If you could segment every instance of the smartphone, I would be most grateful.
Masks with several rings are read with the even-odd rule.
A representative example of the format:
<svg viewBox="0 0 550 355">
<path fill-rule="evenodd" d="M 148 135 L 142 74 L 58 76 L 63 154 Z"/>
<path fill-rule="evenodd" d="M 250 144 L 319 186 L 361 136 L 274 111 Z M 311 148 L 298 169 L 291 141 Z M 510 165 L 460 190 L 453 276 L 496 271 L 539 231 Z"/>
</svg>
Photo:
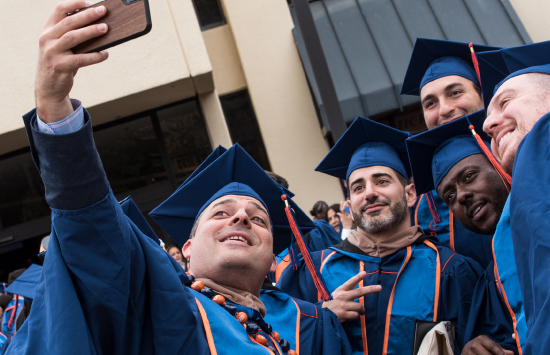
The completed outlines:
<svg viewBox="0 0 550 355">
<path fill-rule="evenodd" d="M 96 52 L 104 50 L 142 36 L 150 32 L 152 26 L 148 0 L 102 0 L 86 8 L 78 10 L 68 15 L 69 16 L 99 6 L 105 6 L 107 10 L 106 15 L 91 24 L 104 23 L 108 24 L 108 32 L 101 36 L 94 38 L 75 46 L 72 50 L 75 54 Z"/>
</svg>

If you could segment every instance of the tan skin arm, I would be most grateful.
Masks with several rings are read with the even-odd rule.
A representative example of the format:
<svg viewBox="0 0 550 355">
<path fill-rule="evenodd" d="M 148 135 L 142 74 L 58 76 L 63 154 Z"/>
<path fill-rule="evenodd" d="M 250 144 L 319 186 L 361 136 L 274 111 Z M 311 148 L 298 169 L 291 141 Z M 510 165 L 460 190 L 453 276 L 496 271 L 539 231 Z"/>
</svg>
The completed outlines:
<svg viewBox="0 0 550 355">
<path fill-rule="evenodd" d="M 79 68 L 100 63 L 108 58 L 108 53 L 105 51 L 97 53 L 81 54 L 73 54 L 71 48 L 89 39 L 105 34 L 108 30 L 106 24 L 86 25 L 99 19 L 105 15 L 106 8 L 101 6 L 69 16 L 67 14 L 90 5 L 90 2 L 82 0 L 68 0 L 58 4 L 49 17 L 41 33 L 39 41 L 39 56 L 35 84 L 35 96 L 38 115 L 46 123 L 56 122 L 70 115 L 73 111 L 69 96 L 74 82 L 74 78 Z"/>
</svg>

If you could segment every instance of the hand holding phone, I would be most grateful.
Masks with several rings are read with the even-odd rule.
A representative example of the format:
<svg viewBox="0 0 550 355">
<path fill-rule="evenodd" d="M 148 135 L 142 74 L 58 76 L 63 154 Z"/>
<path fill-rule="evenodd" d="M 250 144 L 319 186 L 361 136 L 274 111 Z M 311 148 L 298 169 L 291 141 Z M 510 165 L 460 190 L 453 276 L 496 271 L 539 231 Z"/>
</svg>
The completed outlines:
<svg viewBox="0 0 550 355">
<path fill-rule="evenodd" d="M 106 7 L 99 6 L 91 10 L 82 11 L 70 16 L 66 15 L 91 4 L 83 0 L 68 0 L 57 4 L 49 17 L 40 35 L 39 46 L 38 63 L 35 84 L 35 95 L 38 115 L 46 123 L 58 121 L 71 114 L 73 110 L 69 97 L 73 84 L 74 78 L 79 68 L 99 63 L 107 59 L 109 54 L 105 51 L 83 54 L 74 54 L 71 49 L 79 44 L 104 34 L 108 32 L 108 26 L 103 23 L 97 24 L 106 13 Z"/>
<path fill-rule="evenodd" d="M 107 11 L 106 16 L 91 24 L 102 23 L 107 24 L 109 30 L 105 35 L 88 40 L 72 48 L 73 53 L 88 53 L 101 51 L 144 35 L 150 32 L 152 25 L 150 15 L 148 0 L 103 0 L 85 8 L 77 10 L 69 14 L 69 17 L 85 11 L 89 11 L 103 5 Z"/>
</svg>

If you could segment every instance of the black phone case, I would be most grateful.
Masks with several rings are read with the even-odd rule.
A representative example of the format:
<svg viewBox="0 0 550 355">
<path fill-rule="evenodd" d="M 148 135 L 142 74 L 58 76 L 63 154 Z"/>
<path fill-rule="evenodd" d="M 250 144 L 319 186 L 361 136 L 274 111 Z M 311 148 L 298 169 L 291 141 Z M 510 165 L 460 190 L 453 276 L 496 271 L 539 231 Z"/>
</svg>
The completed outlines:
<svg viewBox="0 0 550 355">
<path fill-rule="evenodd" d="M 148 0 L 140 0 L 136 1 L 130 0 L 105 0 L 81 11 L 87 11 L 92 8 L 99 6 L 105 6 L 107 11 L 106 15 L 92 24 L 105 23 L 108 25 L 108 32 L 104 35 L 91 39 L 72 48 L 73 53 L 77 54 L 82 53 L 88 53 L 101 51 L 134 39 L 149 33 L 152 27 Z"/>
</svg>

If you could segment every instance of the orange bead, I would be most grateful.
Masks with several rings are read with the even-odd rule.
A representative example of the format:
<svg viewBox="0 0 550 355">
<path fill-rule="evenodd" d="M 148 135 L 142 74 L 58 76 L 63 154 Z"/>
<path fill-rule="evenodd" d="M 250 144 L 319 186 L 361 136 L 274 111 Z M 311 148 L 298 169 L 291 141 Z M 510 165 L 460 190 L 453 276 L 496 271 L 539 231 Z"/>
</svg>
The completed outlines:
<svg viewBox="0 0 550 355">
<path fill-rule="evenodd" d="M 191 284 L 191 288 L 196 291 L 199 292 L 204 288 L 204 283 L 201 281 L 196 281 Z"/>
<path fill-rule="evenodd" d="M 225 303 L 225 297 L 221 295 L 217 295 L 213 297 L 212 300 L 219 305 L 222 305 L 222 307 Z"/>
<path fill-rule="evenodd" d="M 247 322 L 248 318 L 247 314 L 243 312 L 238 312 L 235 317 L 241 324 L 243 324 Z"/>
<path fill-rule="evenodd" d="M 271 333 L 271 337 L 278 343 L 280 341 L 280 337 L 279 333 L 278 333 L 274 331 Z"/>
<path fill-rule="evenodd" d="M 297 353 L 293 350 L 289 350 L 287 353 L 287 355 L 296 355 Z"/>
<path fill-rule="evenodd" d="M 265 345 L 263 346 L 267 345 L 267 339 L 263 336 L 259 334 L 256 334 L 255 338 L 256 342 L 258 342 L 260 344 Z"/>
</svg>

